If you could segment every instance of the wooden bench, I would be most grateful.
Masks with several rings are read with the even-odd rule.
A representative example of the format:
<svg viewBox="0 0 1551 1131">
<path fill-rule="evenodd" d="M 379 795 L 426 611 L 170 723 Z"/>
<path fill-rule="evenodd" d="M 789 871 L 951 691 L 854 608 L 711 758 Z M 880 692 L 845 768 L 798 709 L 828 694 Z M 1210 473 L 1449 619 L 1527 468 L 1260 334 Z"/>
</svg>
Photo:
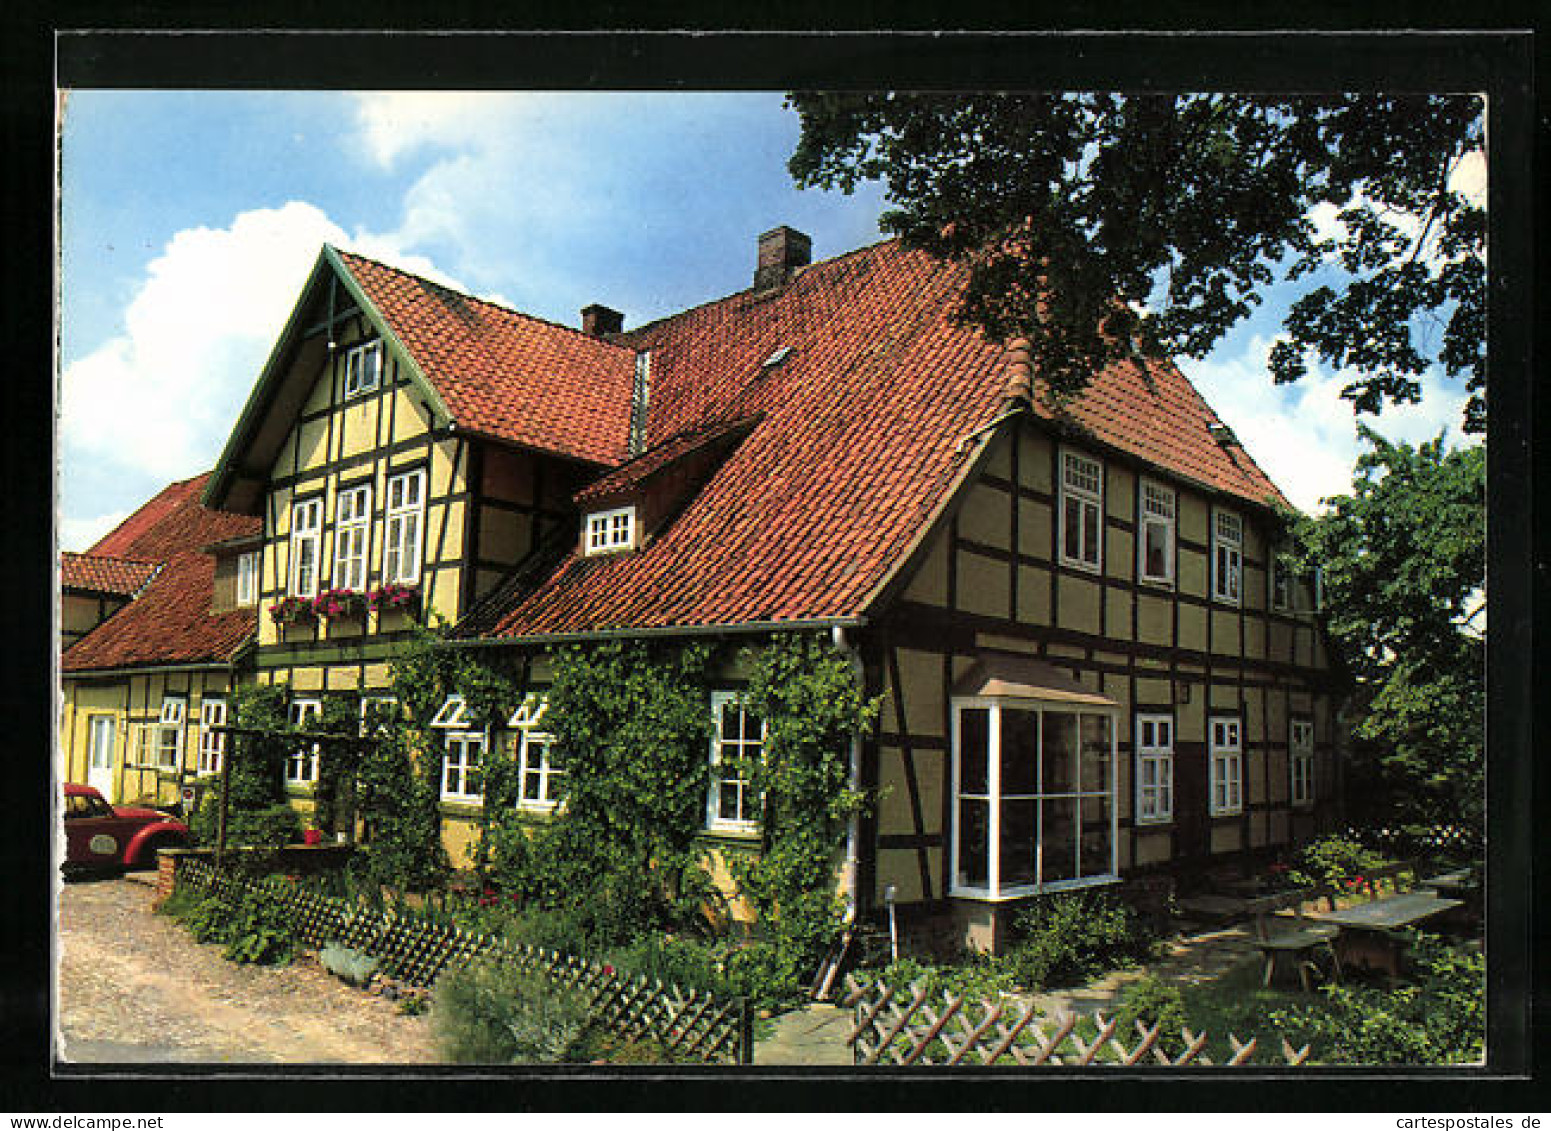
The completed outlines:
<svg viewBox="0 0 1551 1131">
<path fill-rule="evenodd" d="M 1324 900 L 1332 911 L 1335 907 L 1335 893 L 1329 889 L 1321 887 L 1285 892 L 1251 901 L 1244 911 L 1253 918 L 1254 942 L 1265 958 L 1263 985 L 1270 986 L 1279 963 L 1289 960 L 1295 963 L 1301 986 L 1307 991 L 1313 989 L 1309 975 L 1314 951 L 1322 949 L 1330 956 L 1336 976 L 1340 977 L 1340 963 L 1332 943 L 1339 933 L 1338 928 L 1307 917 L 1302 909 L 1310 903 Z M 1290 920 L 1291 928 L 1277 929 Z"/>
</svg>

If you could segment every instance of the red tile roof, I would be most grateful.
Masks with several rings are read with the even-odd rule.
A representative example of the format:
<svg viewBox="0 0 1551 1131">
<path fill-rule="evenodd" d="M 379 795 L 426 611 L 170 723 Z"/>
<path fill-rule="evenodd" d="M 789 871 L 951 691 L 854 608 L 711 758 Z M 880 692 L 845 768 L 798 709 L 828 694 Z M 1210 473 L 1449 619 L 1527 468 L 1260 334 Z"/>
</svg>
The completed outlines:
<svg viewBox="0 0 1551 1131">
<path fill-rule="evenodd" d="M 614 464 L 627 455 L 635 351 L 584 333 L 512 311 L 352 253 L 340 251 L 339 258 L 444 401 L 459 429 L 544 451 L 602 464 Z"/>
<path fill-rule="evenodd" d="M 61 659 L 65 673 L 158 664 L 191 663 L 228 660 L 256 629 L 256 612 L 250 608 L 212 615 L 210 611 L 213 588 L 213 558 L 196 551 L 184 551 L 170 557 L 142 595 L 67 649 Z"/>
<path fill-rule="evenodd" d="M 471 617 L 464 630 L 509 637 L 637 628 L 819 620 L 857 615 L 947 493 L 968 456 L 959 443 L 1004 408 L 1009 371 L 1007 352 L 950 317 L 963 284 L 963 271 L 889 241 L 807 268 L 781 291 L 737 294 L 623 335 L 622 343 L 652 352 L 647 437 L 649 448 L 684 433 L 758 415 L 763 419 L 714 473 L 685 512 L 637 552 L 589 558 L 570 554 L 535 588 L 510 587 Z M 1100 376 L 1064 417 L 1097 440 L 1184 477 L 1254 502 L 1279 498 L 1273 485 L 1241 451 L 1224 449 L 1206 431 L 1215 416 L 1174 366 L 1157 363 L 1146 377 L 1139 365 L 1118 366 Z M 782 364 L 765 369 L 763 362 L 784 345 L 792 351 Z M 1037 415 L 1053 420 L 1051 409 L 1037 404 Z"/>
<path fill-rule="evenodd" d="M 200 504 L 199 495 L 208 477 L 204 475 L 168 486 L 83 555 L 65 555 L 66 585 L 71 572 L 113 568 L 112 561 L 131 557 L 157 571 L 140 596 L 65 651 L 61 665 L 66 672 L 142 665 L 226 660 L 256 628 L 256 612 L 253 608 L 211 615 L 215 560 L 200 549 L 216 542 L 261 531 L 262 518 L 213 510 Z"/>
<path fill-rule="evenodd" d="M 132 596 L 139 591 L 156 571 L 157 562 L 118 558 L 64 551 L 61 555 L 61 579 L 63 588 L 98 593 Z"/>
<path fill-rule="evenodd" d="M 574 502 L 584 509 L 591 503 L 631 491 L 690 455 L 724 442 L 733 443 L 758 423 L 753 419 L 725 422 L 691 430 L 664 441 L 659 445 L 607 473 L 575 494 Z"/>
</svg>

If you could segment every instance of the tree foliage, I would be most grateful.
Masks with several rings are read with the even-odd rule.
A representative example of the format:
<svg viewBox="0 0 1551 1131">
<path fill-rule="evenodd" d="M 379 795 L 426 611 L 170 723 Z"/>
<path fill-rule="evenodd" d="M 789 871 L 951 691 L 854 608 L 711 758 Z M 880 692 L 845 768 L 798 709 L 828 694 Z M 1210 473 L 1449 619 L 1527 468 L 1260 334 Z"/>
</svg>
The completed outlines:
<svg viewBox="0 0 1551 1131">
<path fill-rule="evenodd" d="M 1484 426 L 1485 211 L 1455 189 L 1454 172 L 1485 143 L 1480 100 L 1469 96 L 1346 95 L 1274 99 L 1220 94 L 1166 96 L 1101 93 L 986 95 L 802 93 L 787 98 L 801 116 L 802 136 L 788 166 L 799 186 L 853 190 L 860 181 L 882 180 L 891 204 L 880 225 L 912 245 L 970 268 L 959 316 L 997 340 L 1027 337 L 1036 369 L 1057 397 L 1075 396 L 1103 366 L 1134 355 L 1202 357 L 1280 281 L 1306 280 L 1307 290 L 1293 305 L 1269 363 L 1278 384 L 1304 375 L 1307 354 L 1357 375 L 1343 392 L 1361 413 L 1420 398 L 1419 376 L 1433 364 L 1467 380 L 1466 430 Z M 1338 224 L 1316 224 L 1317 210 L 1336 214 Z"/>
<path fill-rule="evenodd" d="M 1326 514 L 1298 519 L 1299 570 L 1307 576 L 1321 569 L 1326 629 L 1357 684 L 1354 704 L 1356 773 L 1366 768 L 1375 780 L 1351 783 L 1347 793 L 1356 800 L 1383 801 L 1389 818 L 1418 823 L 1463 823 L 1479 828 L 1483 813 L 1484 689 L 1484 633 L 1476 623 L 1485 609 L 1485 450 L 1479 447 L 1446 450 L 1442 436 L 1417 447 L 1391 444 L 1368 428 L 1360 429 L 1371 449 L 1358 458 L 1351 494 L 1330 500 Z"/>
</svg>

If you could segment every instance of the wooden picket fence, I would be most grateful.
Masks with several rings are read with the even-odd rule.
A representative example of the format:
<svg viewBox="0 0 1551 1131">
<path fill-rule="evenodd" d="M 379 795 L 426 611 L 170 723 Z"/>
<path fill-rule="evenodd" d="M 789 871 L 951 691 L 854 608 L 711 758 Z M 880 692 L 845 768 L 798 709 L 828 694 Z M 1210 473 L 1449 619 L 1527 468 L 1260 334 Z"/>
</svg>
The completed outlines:
<svg viewBox="0 0 1551 1131">
<path fill-rule="evenodd" d="M 903 991 L 878 981 L 865 983 L 849 975 L 840 1003 L 855 1010 L 850 1042 L 858 1065 L 878 1066 L 946 1065 L 1067 1066 L 1146 1066 L 1191 1067 L 1214 1066 L 1205 1051 L 1209 1036 L 1182 1029 L 1183 1048 L 1172 1056 L 1164 1050 L 1159 1027 L 1138 1025 L 1134 1044 L 1115 1021 L 1094 1013 L 1093 1030 L 1086 1038 L 1078 1031 L 1082 1023 L 1074 1013 L 1044 1017 L 1033 1007 L 1012 1001 L 971 1000 L 948 994 L 931 995 L 918 981 Z M 1243 1043 L 1231 1033 L 1228 1038 L 1232 1053 L 1222 1066 L 1240 1066 L 1249 1063 L 1261 1044 L 1256 1038 Z M 1295 1051 L 1283 1038 L 1280 1053 L 1287 1066 L 1301 1066 L 1309 1056 L 1308 1045 Z"/>
<path fill-rule="evenodd" d="M 384 973 L 416 987 L 429 987 L 442 972 L 475 959 L 518 964 L 522 969 L 542 971 L 557 982 L 590 994 L 596 1019 L 614 1033 L 632 1039 L 653 1038 L 673 1052 L 707 1063 L 753 1063 L 752 1017 L 746 998 L 726 999 L 640 976 L 631 977 L 589 960 L 465 931 L 456 927 L 390 911 L 376 912 L 306 890 L 281 876 L 251 878 L 219 870 L 199 859 L 184 859 L 178 864 L 177 883 L 227 898 L 254 891 L 284 907 L 300 939 L 316 948 L 334 942 L 379 958 Z"/>
</svg>

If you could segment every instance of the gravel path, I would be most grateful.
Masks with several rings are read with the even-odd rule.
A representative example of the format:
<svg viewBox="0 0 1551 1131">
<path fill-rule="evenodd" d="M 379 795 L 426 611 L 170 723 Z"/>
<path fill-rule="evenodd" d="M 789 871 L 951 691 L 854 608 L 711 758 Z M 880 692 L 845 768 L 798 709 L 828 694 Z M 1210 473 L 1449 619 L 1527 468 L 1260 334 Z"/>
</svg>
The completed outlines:
<svg viewBox="0 0 1551 1131">
<path fill-rule="evenodd" d="M 400 1015 L 394 1003 L 351 988 L 325 973 L 310 957 L 283 967 L 242 966 L 223 959 L 219 945 L 195 943 L 184 929 L 151 911 L 152 888 L 132 880 L 115 879 L 65 884 L 60 901 L 59 1004 L 62 1060 L 80 1063 L 145 1062 L 426 1064 L 437 1060 L 427 1018 Z"/>
</svg>

